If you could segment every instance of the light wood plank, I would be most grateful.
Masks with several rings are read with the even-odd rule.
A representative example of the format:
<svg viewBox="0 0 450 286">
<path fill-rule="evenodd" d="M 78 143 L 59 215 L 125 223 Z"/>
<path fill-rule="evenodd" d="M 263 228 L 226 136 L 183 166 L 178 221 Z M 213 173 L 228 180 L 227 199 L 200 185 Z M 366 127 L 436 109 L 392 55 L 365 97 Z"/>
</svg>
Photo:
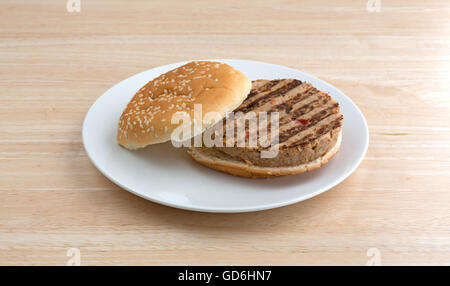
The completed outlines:
<svg viewBox="0 0 450 286">
<path fill-rule="evenodd" d="M 45 1 L 3 0 L 0 7 L 0 265 L 65 265 L 67 248 L 80 248 L 82 265 L 109 265 L 258 264 L 365 265 L 369 258 L 365 255 L 369 248 L 379 248 L 383 265 L 450 264 L 450 155 L 450 3 L 446 1 L 382 1 L 380 13 L 368 13 L 365 0 L 343 1 L 129 1 L 81 0 L 81 13 L 67 13 L 64 1 Z M 143 70 L 178 61 L 209 58 L 237 58 L 264 61 L 296 68 L 328 81 L 349 95 L 364 112 L 370 126 L 370 145 L 365 161 L 349 178 L 329 192 L 295 205 L 262 212 L 239 214 L 212 214 L 188 212 L 154 204 L 132 195 L 110 182 L 95 169 L 85 154 L 81 140 L 81 126 L 85 114 L 94 100 L 115 83 Z"/>
</svg>

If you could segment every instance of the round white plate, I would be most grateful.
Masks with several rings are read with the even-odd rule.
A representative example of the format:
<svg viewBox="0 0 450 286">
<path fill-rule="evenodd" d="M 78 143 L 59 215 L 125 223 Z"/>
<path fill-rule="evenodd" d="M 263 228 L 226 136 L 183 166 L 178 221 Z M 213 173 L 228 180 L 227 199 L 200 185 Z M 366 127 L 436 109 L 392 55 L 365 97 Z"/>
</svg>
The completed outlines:
<svg viewBox="0 0 450 286">
<path fill-rule="evenodd" d="M 339 152 L 324 166 L 312 172 L 268 179 L 252 179 L 237 177 L 213 170 L 196 163 L 184 150 L 173 147 L 171 143 L 153 145 L 137 151 L 130 151 L 117 145 L 115 138 L 118 120 L 124 108 L 136 91 L 149 81 L 159 75 L 187 62 L 177 63 L 159 67 L 137 74 L 115 85 L 98 98 L 86 115 L 83 126 L 83 141 L 87 154 L 97 168 L 109 179 L 126 190 L 151 201 L 174 207 L 191 210 L 210 212 L 242 212 L 262 210 L 293 204 L 315 196 L 335 186 L 351 174 L 361 162 L 367 150 L 369 137 L 367 124 L 363 115 L 354 103 L 338 89 L 317 78 L 294 69 L 261 62 L 242 60 L 228 60 L 218 59 L 217 61 L 224 62 L 243 72 L 252 80 L 261 79 L 294 78 L 309 82 L 319 89 L 328 93 L 339 102 L 344 119 L 342 144 Z"/>
</svg>

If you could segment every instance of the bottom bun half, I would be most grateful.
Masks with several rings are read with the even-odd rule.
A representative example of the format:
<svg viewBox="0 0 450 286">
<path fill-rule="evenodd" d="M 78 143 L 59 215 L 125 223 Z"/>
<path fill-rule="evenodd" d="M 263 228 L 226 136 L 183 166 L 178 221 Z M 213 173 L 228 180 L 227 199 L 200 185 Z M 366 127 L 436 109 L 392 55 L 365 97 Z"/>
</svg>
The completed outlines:
<svg viewBox="0 0 450 286">
<path fill-rule="evenodd" d="M 264 178 L 296 174 L 307 172 L 319 168 L 325 164 L 339 151 L 342 139 L 342 130 L 334 146 L 327 153 L 313 161 L 301 165 L 285 167 L 264 167 L 249 165 L 219 151 L 212 148 L 189 148 L 188 151 L 192 158 L 201 164 L 216 170 L 243 177 L 254 178 Z"/>
</svg>

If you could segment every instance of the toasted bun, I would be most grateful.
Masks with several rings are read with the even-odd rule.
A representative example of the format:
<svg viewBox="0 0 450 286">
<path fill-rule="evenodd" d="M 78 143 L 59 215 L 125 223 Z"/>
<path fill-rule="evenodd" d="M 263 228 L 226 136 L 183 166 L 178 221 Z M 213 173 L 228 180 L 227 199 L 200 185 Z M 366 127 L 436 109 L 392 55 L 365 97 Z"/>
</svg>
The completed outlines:
<svg viewBox="0 0 450 286">
<path fill-rule="evenodd" d="M 224 63 L 201 61 L 189 63 L 163 74 L 149 82 L 138 91 L 130 101 L 120 117 L 117 135 L 117 143 L 129 149 L 134 149 L 170 140 L 172 131 L 182 124 L 182 120 L 177 124 L 171 124 L 172 116 L 177 112 L 186 112 L 190 117 L 192 125 L 194 120 L 194 104 L 201 104 L 203 118 L 201 128 L 194 133 L 190 137 L 197 135 L 223 118 L 241 104 L 248 94 L 251 88 L 251 82 L 243 73 Z M 219 116 L 205 122 L 204 116 L 209 112 L 216 112 Z"/>
<path fill-rule="evenodd" d="M 250 165 L 243 162 L 239 161 L 234 158 L 212 148 L 192 148 L 188 149 L 188 153 L 198 162 L 213 169 L 229 173 L 230 174 L 243 177 L 256 178 L 263 178 L 295 174 L 311 171 L 321 167 L 329 161 L 338 151 L 340 147 L 342 139 L 342 131 L 341 131 L 334 147 L 325 154 L 315 160 L 308 163 L 296 166 L 284 167 L 262 167 Z"/>
</svg>

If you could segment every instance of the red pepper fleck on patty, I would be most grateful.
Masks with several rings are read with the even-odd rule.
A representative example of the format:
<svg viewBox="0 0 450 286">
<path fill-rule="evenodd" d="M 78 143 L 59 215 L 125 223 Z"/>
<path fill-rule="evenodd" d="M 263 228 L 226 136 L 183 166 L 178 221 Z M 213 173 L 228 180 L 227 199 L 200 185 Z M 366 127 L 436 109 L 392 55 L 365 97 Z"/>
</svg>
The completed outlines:
<svg viewBox="0 0 450 286">
<path fill-rule="evenodd" d="M 309 120 L 299 119 L 296 121 L 303 125 L 305 125 L 309 124 Z"/>
</svg>

